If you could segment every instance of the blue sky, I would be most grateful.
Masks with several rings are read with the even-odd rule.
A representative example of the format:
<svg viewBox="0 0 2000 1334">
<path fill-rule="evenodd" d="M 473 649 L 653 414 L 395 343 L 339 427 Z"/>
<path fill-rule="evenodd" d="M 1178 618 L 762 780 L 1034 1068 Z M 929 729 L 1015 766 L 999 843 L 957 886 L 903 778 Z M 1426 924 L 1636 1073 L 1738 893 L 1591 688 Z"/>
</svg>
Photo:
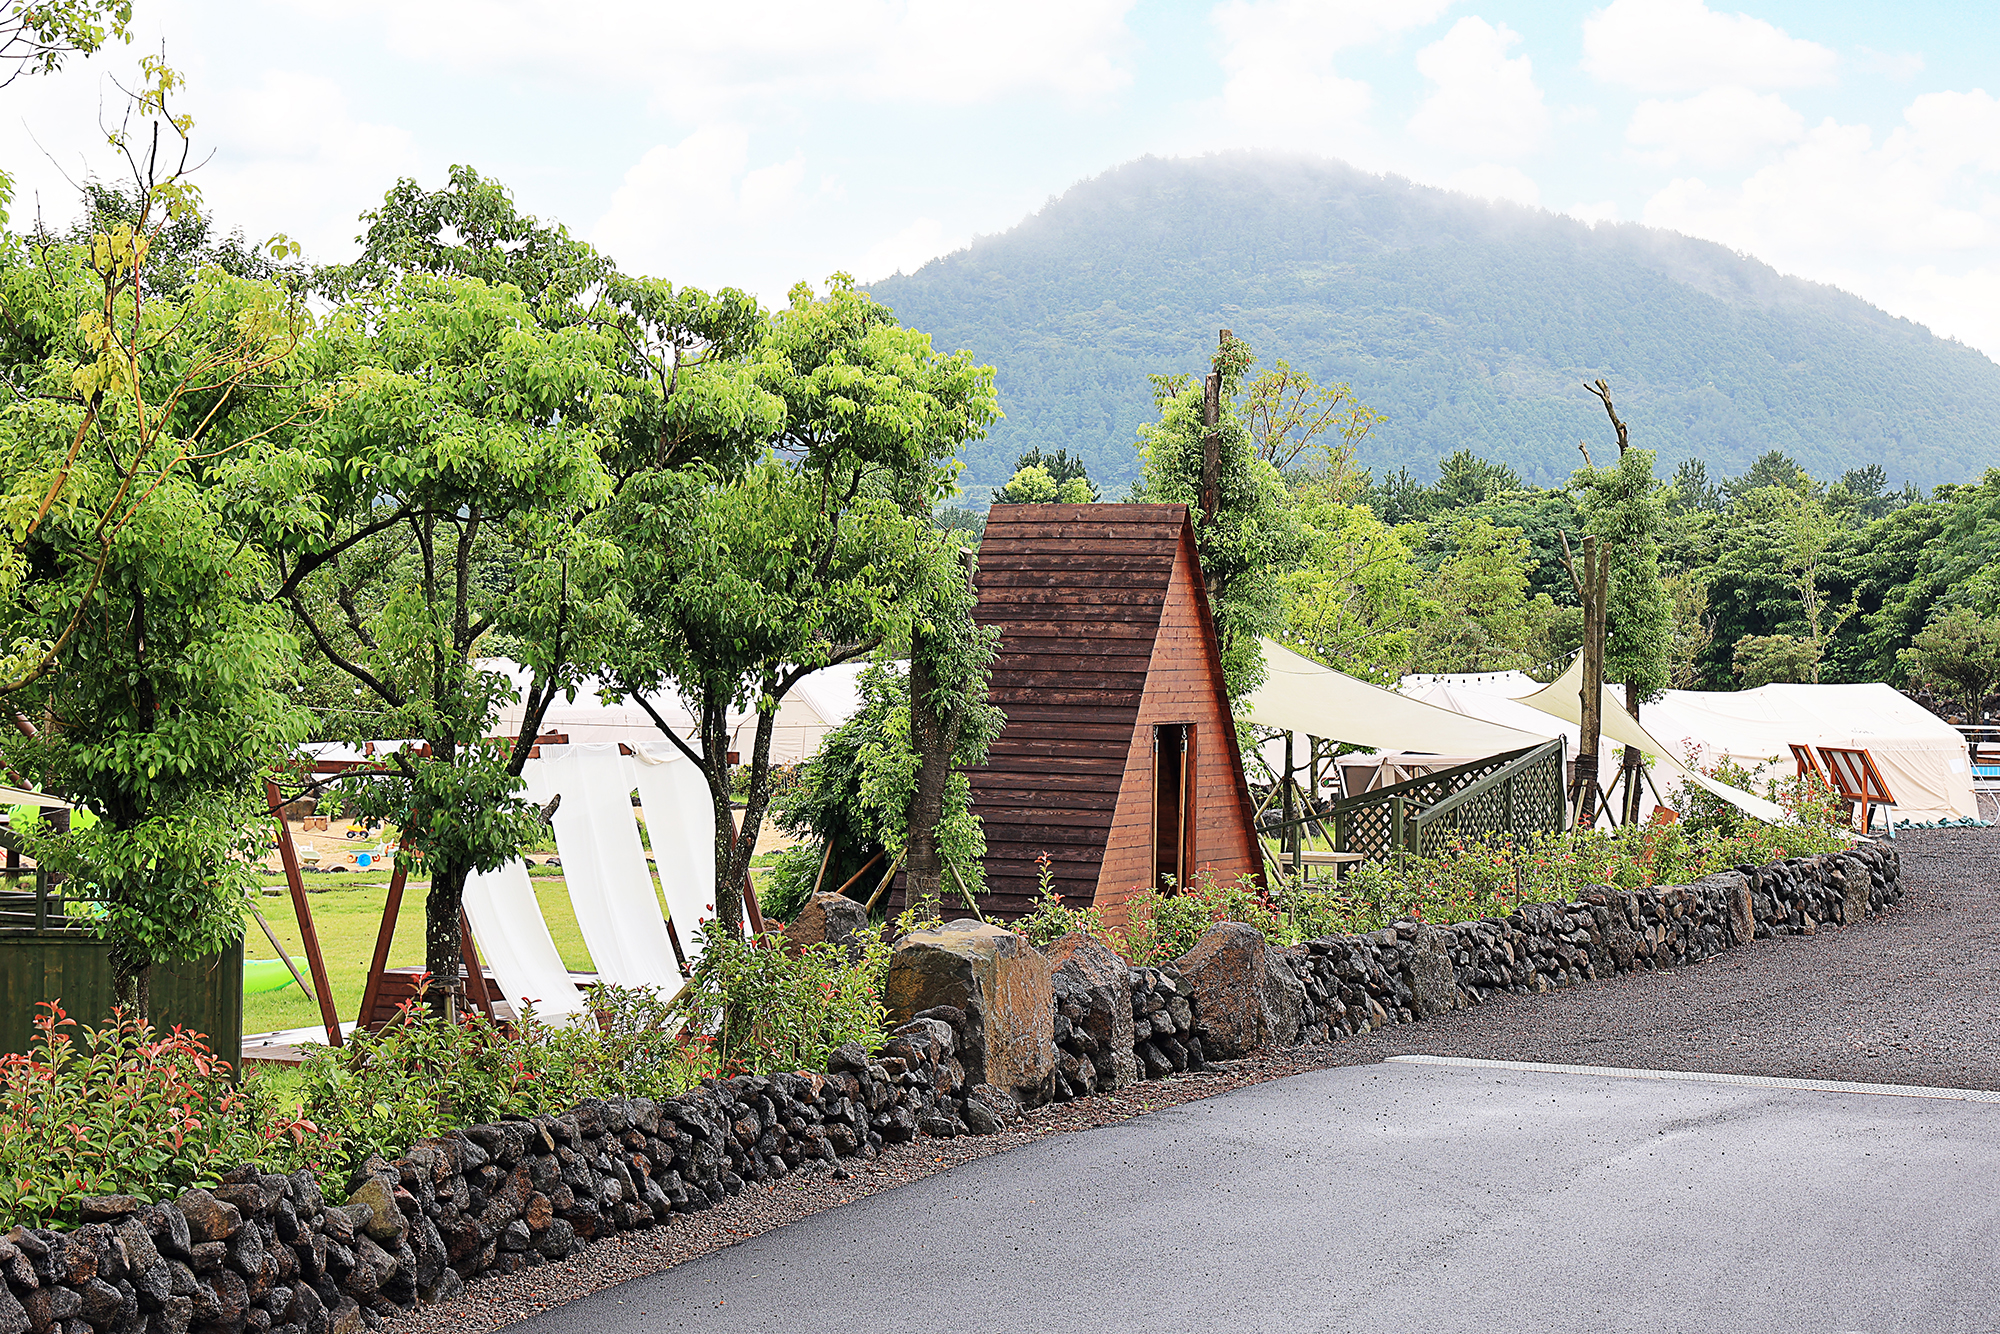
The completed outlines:
<svg viewBox="0 0 2000 1334">
<path fill-rule="evenodd" d="M 792 282 L 842 269 L 873 279 L 1008 227 L 1074 182 L 1143 154 L 1182 155 L 1242 147 L 1304 152 L 1589 218 L 1643 221 L 1718 240 L 1801 276 L 1832 283 L 2000 356 L 2000 6 L 1785 0 L 1739 8 L 1696 0 L 1626 0 L 1584 5 L 1501 0 L 1224 0 L 1220 3 L 1030 0 L 995 6 L 861 0 L 743 0 L 727 5 L 655 0 L 138 0 L 138 43 L 0 92 L 0 161 L 21 176 L 20 206 L 68 217 L 74 196 L 64 177 L 112 169 L 94 127 L 112 75 L 129 80 L 141 50 L 159 47 L 189 75 L 197 141 L 215 152 L 201 179 L 220 220 L 255 237 L 285 231 L 328 260 L 351 252 L 356 216 L 402 174 L 433 184 L 457 161 L 508 181 L 525 207 L 600 243 L 627 268 L 702 286 L 742 285 L 775 302 Z"/>
</svg>

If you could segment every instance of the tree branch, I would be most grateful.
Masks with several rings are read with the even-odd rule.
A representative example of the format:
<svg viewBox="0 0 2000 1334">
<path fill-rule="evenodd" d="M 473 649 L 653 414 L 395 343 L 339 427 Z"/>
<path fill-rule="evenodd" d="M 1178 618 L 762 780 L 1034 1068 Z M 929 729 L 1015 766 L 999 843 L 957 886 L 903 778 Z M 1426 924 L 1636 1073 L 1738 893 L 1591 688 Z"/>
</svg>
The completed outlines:
<svg viewBox="0 0 2000 1334">
<path fill-rule="evenodd" d="M 393 708 L 403 707 L 406 701 L 403 696 L 364 668 L 349 661 L 337 653 L 313 617 L 305 608 L 299 595 L 294 593 L 287 599 L 295 613 L 307 627 L 316 645 L 325 657 L 336 666 L 366 685 Z"/>
</svg>

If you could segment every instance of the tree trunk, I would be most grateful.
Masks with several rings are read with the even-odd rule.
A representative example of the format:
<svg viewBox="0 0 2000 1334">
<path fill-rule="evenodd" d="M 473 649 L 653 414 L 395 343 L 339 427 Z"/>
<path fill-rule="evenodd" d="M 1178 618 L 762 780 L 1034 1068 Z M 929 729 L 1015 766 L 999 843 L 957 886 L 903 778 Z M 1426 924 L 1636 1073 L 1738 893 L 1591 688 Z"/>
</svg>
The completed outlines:
<svg viewBox="0 0 2000 1334">
<path fill-rule="evenodd" d="M 943 896 L 944 866 L 937 828 L 942 818 L 944 794 L 951 770 L 950 718 L 940 717 L 934 707 L 935 678 L 925 655 L 922 631 L 914 631 L 908 682 L 911 742 L 919 761 L 908 817 L 908 840 L 906 850 L 906 901 L 922 918 L 937 912 Z"/>
<path fill-rule="evenodd" d="M 1609 563 L 1609 554 L 1599 536 L 1591 535 L 1584 538 L 1583 575 L 1578 584 L 1584 619 L 1583 670 L 1580 691 L 1580 737 L 1576 768 L 1576 829 L 1594 829 L 1598 814 L 1598 758 L 1602 735 L 1602 699 Z"/>
<path fill-rule="evenodd" d="M 152 961 L 130 943 L 113 944 L 110 953 L 110 962 L 113 970 L 114 1004 L 129 1022 L 144 1024 L 150 1022 L 150 974 Z"/>
<path fill-rule="evenodd" d="M 430 867 L 431 881 L 426 900 L 426 970 L 429 975 L 428 1001 L 435 1015 L 454 1023 L 463 1009 L 464 987 L 460 974 L 465 953 L 461 925 L 462 897 L 470 869 L 463 865 L 447 862 Z"/>
<path fill-rule="evenodd" d="M 1299 815 L 1295 801 L 1294 756 L 1294 734 L 1288 730 L 1285 735 L 1284 754 L 1284 773 L 1282 781 L 1283 815 L 1285 834 L 1281 842 L 1281 850 L 1288 854 L 1298 850 L 1301 846 L 1301 831 L 1295 823 Z"/>
<path fill-rule="evenodd" d="M 728 750 L 729 737 L 724 709 L 726 701 L 705 690 L 702 715 L 703 768 L 710 787 L 714 818 L 715 859 L 714 912 L 726 935 L 733 939 L 742 935 L 744 914 L 739 882 L 731 879 L 728 871 L 735 857 L 737 832 L 733 816 Z M 683 939 L 683 948 L 692 946 L 692 933 Z"/>
<path fill-rule="evenodd" d="M 1643 754 L 1637 747 L 1628 745 L 1623 751 L 1624 789 L 1624 823 L 1636 825 L 1640 820 L 1641 796 L 1643 776 Z M 1625 686 L 1627 710 L 1636 722 L 1639 715 L 1640 704 L 1638 687 L 1628 682 Z"/>
<path fill-rule="evenodd" d="M 776 710 L 760 712 L 751 758 L 746 804 L 740 830 L 735 830 L 726 869 L 718 864 L 717 906 L 719 915 L 727 903 L 733 915 L 725 919 L 738 934 L 742 934 L 745 912 L 743 891 L 769 800 L 769 755 Z"/>
</svg>

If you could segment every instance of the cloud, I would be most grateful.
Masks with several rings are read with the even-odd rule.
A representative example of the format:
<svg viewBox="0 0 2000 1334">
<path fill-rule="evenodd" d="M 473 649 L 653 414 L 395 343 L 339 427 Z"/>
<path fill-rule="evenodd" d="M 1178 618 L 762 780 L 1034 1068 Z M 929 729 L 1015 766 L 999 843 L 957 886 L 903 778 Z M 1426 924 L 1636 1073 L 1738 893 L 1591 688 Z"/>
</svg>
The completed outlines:
<svg viewBox="0 0 2000 1334">
<path fill-rule="evenodd" d="M 1626 141 L 1641 151 L 1644 159 L 1667 167 L 1687 162 L 1698 167 L 1721 167 L 1745 161 L 1799 139 L 1804 132 L 1805 119 L 1776 93 L 1758 94 L 1741 87 L 1716 87 L 1681 101 L 1646 100 L 1636 107 L 1626 132 Z"/>
<path fill-rule="evenodd" d="M 1543 144 L 1551 121 L 1527 56 L 1508 58 L 1507 52 L 1521 37 L 1503 24 L 1496 28 L 1477 16 L 1461 19 L 1442 39 L 1418 52 L 1415 65 L 1436 88 L 1412 117 L 1407 128 L 1415 139 L 1476 158 L 1507 158 L 1523 156 Z"/>
<path fill-rule="evenodd" d="M 646 88 L 653 103 L 682 118 L 747 117 L 768 103 L 806 98 L 950 105 L 976 104 L 1011 95 L 1043 93 L 1078 102 L 1112 94 L 1131 80 L 1126 15 L 1134 0 L 1015 0 L 1003 12 L 941 0 L 743 0 L 726 6 L 695 0 L 600 0 L 585 20 L 569 0 L 293 0 L 297 7 L 354 24 L 359 10 L 384 28 L 391 48 L 411 59 L 522 79 L 627 84 Z"/>
<path fill-rule="evenodd" d="M 1923 72 L 1926 63 L 1922 54 L 1911 52 L 1882 52 L 1864 46 L 1855 48 L 1865 68 L 1897 81 L 1906 81 Z"/>
<path fill-rule="evenodd" d="M 1448 0 L 1230 0 L 1214 9 L 1211 18 L 1224 44 L 1220 60 L 1226 78 L 1220 103 L 1224 119 L 1262 146 L 1328 149 L 1352 155 L 1351 137 L 1365 132 L 1374 97 L 1369 83 L 1338 72 L 1335 58 L 1341 53 L 1434 21 L 1452 2 Z"/>
<path fill-rule="evenodd" d="M 1731 189 L 1713 187 L 1699 178 L 1676 178 L 1645 205 L 1646 222 L 1719 240 L 1798 273 L 1847 266 L 1870 267 L 1874 256 L 1924 256 L 1974 251 L 2000 244 L 2000 203 L 1992 173 L 2000 169 L 2000 104 L 1986 93 L 1945 93 L 1917 97 L 1906 110 L 1903 123 L 1878 146 L 1868 126 L 1822 122 L 1779 158 Z"/>
<path fill-rule="evenodd" d="M 1797 88 L 1830 83 L 1838 60 L 1836 52 L 1813 42 L 1792 37 L 1774 25 L 1743 13 L 1729 14 L 1712 11 L 1700 0 L 1618 0 L 1584 20 L 1584 70 L 1600 80 L 1649 93 L 1692 92 L 1726 84 L 1755 89 Z"/>
<path fill-rule="evenodd" d="M 1455 173 L 1445 179 L 1448 188 L 1487 199 L 1509 201 L 1529 206 L 1539 206 L 1540 194 L 1538 184 L 1517 166 L 1493 163 L 1484 163 Z"/>
<path fill-rule="evenodd" d="M 1574 205 L 1560 211 L 1569 216 L 1595 226 L 1601 223 L 1620 222 L 1622 214 L 1616 200 L 1602 200 Z"/>
<path fill-rule="evenodd" d="M 931 259 L 964 247 L 970 238 L 948 238 L 941 223 L 930 217 L 920 217 L 908 226 L 870 247 L 855 267 L 855 273 L 859 281 L 866 283 L 896 274 L 913 272 Z"/>
<path fill-rule="evenodd" d="M 591 241 L 630 270 L 681 273 L 687 257 L 723 236 L 763 230 L 794 207 L 804 175 L 804 160 L 799 156 L 752 170 L 749 165 L 750 134 L 743 125 L 715 124 L 702 127 L 676 143 L 654 146 L 627 170 L 607 209 L 592 231 Z"/>
<path fill-rule="evenodd" d="M 357 253 L 358 214 L 380 204 L 383 193 L 398 176 L 419 174 L 427 164 L 413 136 L 403 128 L 371 122 L 354 115 L 340 86 L 326 77 L 290 71 L 265 71 L 254 85 L 226 89 L 209 100 L 197 120 L 196 137 L 213 132 L 214 162 L 197 176 L 208 205 L 225 226 L 241 225 L 253 241 L 282 230 L 304 244 L 312 258 L 323 260 Z"/>
</svg>

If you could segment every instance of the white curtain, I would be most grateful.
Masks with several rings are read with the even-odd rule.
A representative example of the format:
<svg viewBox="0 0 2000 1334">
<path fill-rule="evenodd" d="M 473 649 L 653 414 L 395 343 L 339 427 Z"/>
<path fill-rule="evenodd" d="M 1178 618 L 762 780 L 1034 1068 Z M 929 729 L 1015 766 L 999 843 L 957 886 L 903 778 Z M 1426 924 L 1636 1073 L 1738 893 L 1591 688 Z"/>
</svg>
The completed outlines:
<svg viewBox="0 0 2000 1334">
<path fill-rule="evenodd" d="M 669 997 L 684 985 L 667 932 L 641 841 L 630 795 L 636 785 L 635 765 L 612 743 L 543 747 L 542 773 L 549 789 L 562 797 L 552 821 L 577 922 L 602 980 L 624 986 L 653 986 Z"/>
</svg>

